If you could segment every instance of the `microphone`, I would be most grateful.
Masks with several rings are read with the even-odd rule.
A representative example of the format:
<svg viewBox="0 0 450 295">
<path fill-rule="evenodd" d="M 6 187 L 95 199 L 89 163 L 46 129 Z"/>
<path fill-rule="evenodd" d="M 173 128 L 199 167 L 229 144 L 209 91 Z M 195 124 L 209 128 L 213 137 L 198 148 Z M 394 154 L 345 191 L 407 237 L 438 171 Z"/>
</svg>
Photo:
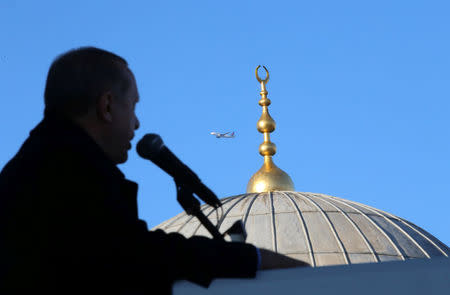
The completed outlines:
<svg viewBox="0 0 450 295">
<path fill-rule="evenodd" d="M 187 166 L 178 159 L 165 145 L 159 135 L 155 134 L 146 134 L 137 144 L 136 149 L 139 156 L 143 158 L 151 161 L 164 171 L 173 177 L 176 183 L 181 184 L 189 189 L 205 202 L 215 208 L 221 207 L 221 202 L 217 197 L 208 187 L 204 185 L 196 174 Z"/>
</svg>

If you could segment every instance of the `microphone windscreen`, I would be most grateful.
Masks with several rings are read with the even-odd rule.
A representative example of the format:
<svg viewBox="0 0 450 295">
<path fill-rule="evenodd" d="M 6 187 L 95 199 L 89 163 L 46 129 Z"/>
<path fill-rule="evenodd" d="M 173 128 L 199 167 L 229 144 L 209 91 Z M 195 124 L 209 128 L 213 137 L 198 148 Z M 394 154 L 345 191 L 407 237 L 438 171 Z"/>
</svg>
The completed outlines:
<svg viewBox="0 0 450 295">
<path fill-rule="evenodd" d="M 137 143 L 136 148 L 137 153 L 143 158 L 147 159 L 154 160 L 158 158 L 159 154 L 164 146 L 164 144 L 160 136 L 156 134 L 147 134 Z"/>
</svg>

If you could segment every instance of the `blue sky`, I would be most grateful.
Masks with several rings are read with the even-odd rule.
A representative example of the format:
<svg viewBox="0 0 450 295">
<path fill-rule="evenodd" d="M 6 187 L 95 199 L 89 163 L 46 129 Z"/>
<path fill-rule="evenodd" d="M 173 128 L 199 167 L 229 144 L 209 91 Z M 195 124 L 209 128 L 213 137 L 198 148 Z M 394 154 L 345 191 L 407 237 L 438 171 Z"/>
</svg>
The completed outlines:
<svg viewBox="0 0 450 295">
<path fill-rule="evenodd" d="M 267 65 L 272 78 L 267 86 L 272 104 L 269 109 L 278 126 L 271 138 L 278 148 L 274 163 L 290 174 L 298 191 L 323 193 L 367 204 L 407 219 L 428 231 L 448 245 L 450 241 L 448 210 L 450 206 L 450 135 L 449 131 L 450 25 L 448 1 L 299 1 L 26 1 L 1 0 L 0 5 L 0 168 L 12 157 L 35 125 L 42 119 L 44 83 L 49 65 L 58 54 L 75 47 L 90 45 L 110 50 L 126 58 L 136 76 L 141 97 L 137 110 L 141 123 L 135 142 L 146 133 L 159 133 L 170 148 L 187 164 L 221 197 L 244 193 L 249 178 L 263 163 L 257 149 L 263 138 L 256 130 L 256 123 L 261 113 L 258 84 L 253 74 L 257 64 Z M 139 214 L 152 227 L 180 212 L 172 180 L 155 166 L 140 159 L 132 149 L 129 162 L 120 166 L 129 179 L 139 182 Z M 237 137 L 232 140 L 218 140 L 208 134 L 212 131 L 236 131 Z"/>
</svg>

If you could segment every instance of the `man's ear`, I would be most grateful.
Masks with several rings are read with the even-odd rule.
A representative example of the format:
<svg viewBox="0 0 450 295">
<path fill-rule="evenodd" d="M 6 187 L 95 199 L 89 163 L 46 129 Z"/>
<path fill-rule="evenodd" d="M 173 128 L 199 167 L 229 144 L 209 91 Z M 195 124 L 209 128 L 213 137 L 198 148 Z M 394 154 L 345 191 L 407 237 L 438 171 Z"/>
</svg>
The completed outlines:
<svg viewBox="0 0 450 295">
<path fill-rule="evenodd" d="M 97 101 L 97 115 L 100 120 L 108 122 L 108 123 L 112 122 L 112 111 L 111 113 L 112 106 L 112 102 L 113 98 L 112 93 L 108 91 L 102 94 Z"/>
</svg>

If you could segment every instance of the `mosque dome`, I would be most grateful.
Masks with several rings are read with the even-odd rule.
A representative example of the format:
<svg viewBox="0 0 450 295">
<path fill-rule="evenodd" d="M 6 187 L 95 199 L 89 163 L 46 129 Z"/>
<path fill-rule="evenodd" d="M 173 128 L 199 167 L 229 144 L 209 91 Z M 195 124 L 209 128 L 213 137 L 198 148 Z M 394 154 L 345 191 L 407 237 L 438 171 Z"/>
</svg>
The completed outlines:
<svg viewBox="0 0 450 295">
<path fill-rule="evenodd" d="M 295 192 L 293 183 L 289 175 L 274 164 L 272 158 L 276 151 L 276 145 L 270 141 L 270 134 L 275 128 L 275 122 L 269 114 L 268 107 L 271 103 L 267 96 L 266 84 L 269 78 L 269 73 L 265 67 L 267 75 L 263 81 L 259 76 L 256 68 L 256 78 L 261 84 L 261 99 L 258 104 L 263 108 L 263 113 L 257 124 L 257 128 L 264 136 L 264 141 L 259 148 L 259 152 L 264 158 L 264 164 L 251 178 L 247 186 L 247 193 L 222 199 L 222 211 L 206 204 L 201 207 L 202 213 L 223 233 L 231 227 L 237 220 L 241 220 L 247 233 L 246 242 L 261 248 L 268 249 L 309 263 L 315 266 L 378 262 L 419 258 L 446 257 L 450 256 L 450 249 L 443 243 L 424 230 L 410 222 L 394 215 L 360 203 L 327 195 L 315 193 Z M 197 235 L 213 237 L 196 218 L 185 213 L 181 213 L 155 227 L 168 232 L 177 232 L 187 237 Z"/>
<path fill-rule="evenodd" d="M 214 208 L 208 205 L 203 205 L 202 210 L 212 223 L 217 225 L 220 232 L 226 231 L 237 220 L 242 220 L 248 235 L 246 241 L 258 247 L 265 248 L 309 263 L 313 266 L 378 262 L 416 258 L 448 257 L 450 251 L 448 247 L 423 229 L 399 217 L 363 204 L 322 194 L 287 191 L 276 191 L 272 192 L 248 193 L 222 199 L 223 215 L 217 219 Z M 167 232 L 177 232 L 189 237 L 195 235 L 212 237 L 197 219 L 184 213 L 181 213 L 157 226 Z"/>
</svg>

